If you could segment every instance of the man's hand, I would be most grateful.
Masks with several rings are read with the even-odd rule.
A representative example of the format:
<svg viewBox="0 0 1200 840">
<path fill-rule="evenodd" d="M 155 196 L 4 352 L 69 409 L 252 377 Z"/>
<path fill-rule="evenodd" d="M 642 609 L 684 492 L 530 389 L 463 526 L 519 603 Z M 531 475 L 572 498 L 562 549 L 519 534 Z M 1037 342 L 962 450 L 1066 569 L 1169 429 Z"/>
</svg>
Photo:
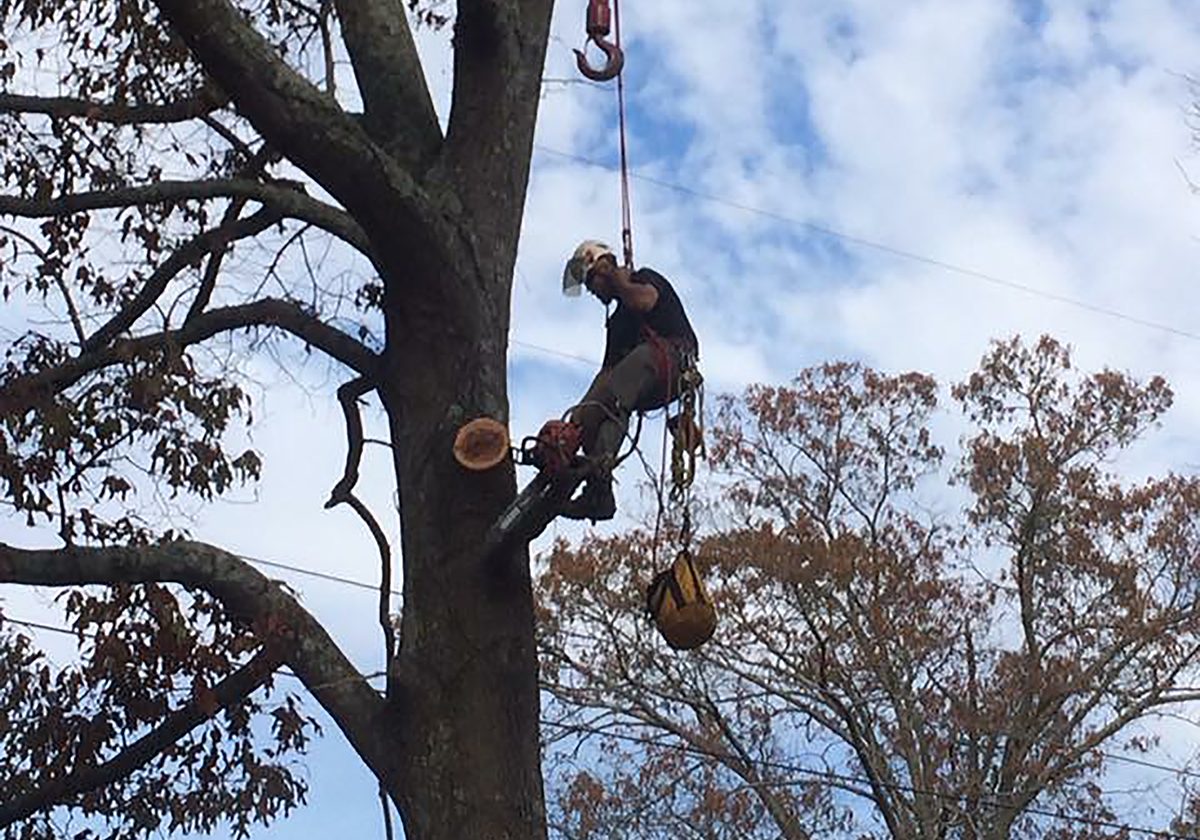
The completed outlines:
<svg viewBox="0 0 1200 840">
<path fill-rule="evenodd" d="M 659 295 L 656 287 L 646 283 L 637 283 L 632 281 L 632 272 L 628 268 L 618 267 L 611 274 L 615 290 L 623 304 L 636 312 L 646 313 L 652 310 L 658 301 Z"/>
</svg>

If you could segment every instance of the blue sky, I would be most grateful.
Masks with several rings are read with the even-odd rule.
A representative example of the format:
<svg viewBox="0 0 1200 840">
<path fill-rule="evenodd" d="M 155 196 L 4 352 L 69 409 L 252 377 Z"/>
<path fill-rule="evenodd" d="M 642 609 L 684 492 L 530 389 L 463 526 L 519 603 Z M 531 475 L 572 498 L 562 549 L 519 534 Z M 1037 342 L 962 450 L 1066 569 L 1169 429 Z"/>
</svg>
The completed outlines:
<svg viewBox="0 0 1200 840">
<path fill-rule="evenodd" d="M 1200 179 L 1188 116 L 1193 94 L 1185 77 L 1200 74 L 1200 14 L 1194 3 L 1165 0 L 1010 2 L 1003 0 L 808 0 L 783 4 L 765 0 L 630 0 L 622 6 L 634 173 L 635 244 L 639 262 L 670 276 L 688 304 L 701 339 L 710 392 L 736 390 L 753 381 L 784 382 L 801 367 L 833 358 L 857 359 L 889 371 L 922 370 L 948 384 L 972 369 L 992 338 L 1048 332 L 1074 345 L 1079 363 L 1167 376 L 1178 397 L 1161 430 L 1125 467 L 1131 474 L 1200 465 L 1200 276 L 1200 204 L 1186 178 Z M 510 368 L 514 435 L 528 434 L 583 392 L 602 351 L 603 311 L 590 298 L 563 299 L 558 291 L 562 262 L 581 238 L 620 239 L 617 173 L 567 157 L 578 156 L 611 166 L 616 160 L 614 89 L 550 81 L 545 87 L 514 296 Z M 248 363 L 262 382 L 253 442 L 265 455 L 266 475 L 257 490 L 194 512 L 194 535 L 247 554 L 373 582 L 377 574 L 373 545 L 350 514 L 321 507 L 341 468 L 340 413 L 327 392 L 304 395 L 270 362 Z M 263 837 L 382 836 L 374 787 L 334 729 L 309 759 L 314 807 Z M 365 672 L 379 670 L 379 640 L 367 592 L 288 575 Z M 570 48 L 582 43 L 584 1 L 560 0 L 546 70 L 548 79 L 577 79 Z M 428 78 L 444 113 L 450 82 L 447 33 L 421 34 Z M 392 505 L 387 459 L 368 461 L 361 486 L 378 511 Z M 12 615 L 38 619 L 51 614 L 40 595 L 0 590 Z M 638 515 L 632 474 L 620 486 L 624 512 L 610 532 Z M 30 535 L 5 527 L 6 537 L 30 544 Z"/>
</svg>

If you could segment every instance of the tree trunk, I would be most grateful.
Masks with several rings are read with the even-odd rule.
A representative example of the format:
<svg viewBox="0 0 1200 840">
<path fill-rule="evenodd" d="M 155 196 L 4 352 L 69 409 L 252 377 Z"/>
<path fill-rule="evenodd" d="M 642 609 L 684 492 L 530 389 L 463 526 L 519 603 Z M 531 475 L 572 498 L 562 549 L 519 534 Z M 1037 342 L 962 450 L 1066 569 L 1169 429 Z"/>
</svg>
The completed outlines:
<svg viewBox="0 0 1200 840">
<path fill-rule="evenodd" d="M 386 378 L 379 390 L 389 417 L 401 506 L 404 608 L 394 691 L 406 833 L 411 840 L 536 840 L 547 836 L 540 760 L 538 670 L 528 549 L 523 544 L 485 566 L 481 553 L 485 533 L 517 492 L 511 461 L 484 473 L 469 473 L 456 463 L 451 452 L 455 433 L 465 422 L 483 415 L 508 422 L 507 353 L 511 284 L 530 168 L 530 156 L 552 0 L 521 0 L 515 3 L 459 3 L 455 34 L 455 92 L 445 146 L 425 181 L 434 196 L 438 185 L 452 185 L 451 194 L 438 196 L 443 207 L 454 207 L 455 236 L 428 253 L 407 245 L 388 262 L 397 272 L 388 278 Z"/>
<path fill-rule="evenodd" d="M 444 290 L 433 312 L 414 314 L 411 299 L 392 323 L 387 383 L 381 390 L 389 418 L 401 504 L 404 608 L 392 703 L 397 728 L 401 783 L 397 792 L 404 815 L 406 835 L 414 840 L 545 837 L 545 827 L 539 744 L 539 704 L 528 550 L 523 546 L 487 566 L 479 554 L 484 534 L 515 493 L 515 472 L 510 462 L 482 474 L 465 471 L 452 458 L 452 441 L 461 424 L 483 414 L 507 421 L 505 358 L 508 282 L 497 284 L 494 276 L 482 283 L 480 277 L 439 278 L 436 286 L 417 280 L 417 286 Z M 460 297 L 452 290 L 473 290 Z M 504 274 L 504 254 L 497 273 Z"/>
<path fill-rule="evenodd" d="M 222 187 L 213 195 L 264 200 L 286 195 L 287 204 L 269 210 L 321 225 L 362 251 L 378 274 L 384 289 L 385 348 L 379 355 L 290 302 L 266 301 L 202 312 L 183 329 L 153 337 L 185 346 L 245 325 L 280 325 L 349 366 L 356 384 L 378 392 L 388 418 L 401 511 L 404 601 L 400 652 L 391 667 L 388 715 L 367 701 L 369 721 L 349 712 L 335 717 L 400 806 L 408 840 L 537 840 L 546 836 L 539 747 L 539 704 L 532 590 L 526 546 L 486 566 L 481 555 L 484 534 L 516 492 L 511 462 L 485 473 L 467 473 L 452 459 L 452 441 L 461 424 L 483 414 L 507 422 L 506 361 L 511 283 L 527 183 L 553 0 L 459 0 L 455 5 L 453 99 L 444 135 L 439 127 L 400 0 L 340 0 L 333 4 L 361 94 L 363 114 L 351 113 L 334 96 L 282 60 L 280 48 L 255 27 L 260 18 L 228 0 L 153 0 L 161 15 L 209 81 L 227 95 L 269 149 L 302 171 L 334 200 L 328 205 L 300 190 L 255 183 L 252 195 Z M 83 365 L 63 365 L 56 387 L 68 387 L 86 373 L 114 363 L 118 350 L 104 347 Z M 164 198 L 161 185 L 153 196 L 126 191 L 121 207 Z M 136 306 L 108 330 L 118 334 L 147 311 Z M 41 211 L 22 199 L 14 206 L 31 218 Z"/>
</svg>

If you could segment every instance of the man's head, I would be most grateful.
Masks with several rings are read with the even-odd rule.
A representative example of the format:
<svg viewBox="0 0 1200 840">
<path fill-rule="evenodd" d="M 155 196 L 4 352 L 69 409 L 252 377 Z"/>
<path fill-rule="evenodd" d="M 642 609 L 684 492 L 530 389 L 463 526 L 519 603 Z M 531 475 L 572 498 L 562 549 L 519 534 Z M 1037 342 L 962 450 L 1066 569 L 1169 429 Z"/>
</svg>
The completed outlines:
<svg viewBox="0 0 1200 840">
<path fill-rule="evenodd" d="M 616 285 L 614 274 L 617 269 L 616 257 L 612 253 L 603 255 L 596 260 L 587 272 L 585 278 L 585 287 L 603 303 L 608 304 L 616 297 Z"/>
<path fill-rule="evenodd" d="M 605 243 L 595 240 L 585 240 L 577 248 L 565 268 L 563 276 L 563 292 L 570 296 L 577 296 L 584 285 L 595 295 L 606 302 L 612 298 L 611 281 L 611 274 L 616 268 L 616 259 L 610 247 Z M 608 294 L 607 300 L 603 295 Z"/>
</svg>

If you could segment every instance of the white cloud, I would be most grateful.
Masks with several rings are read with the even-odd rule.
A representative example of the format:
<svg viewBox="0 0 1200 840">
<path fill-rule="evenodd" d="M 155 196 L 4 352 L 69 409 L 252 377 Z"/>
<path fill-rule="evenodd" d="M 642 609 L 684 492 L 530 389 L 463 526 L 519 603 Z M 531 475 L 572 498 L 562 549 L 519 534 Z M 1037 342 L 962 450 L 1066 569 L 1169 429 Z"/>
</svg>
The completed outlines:
<svg viewBox="0 0 1200 840">
<path fill-rule="evenodd" d="M 1178 397 L 1161 433 L 1137 453 L 1138 469 L 1194 469 L 1200 462 L 1199 341 L 822 233 L 804 223 L 1198 335 L 1200 199 L 1191 194 L 1175 161 L 1198 173 L 1185 114 L 1192 94 L 1181 74 L 1200 72 L 1200 18 L 1185 0 L 1055 0 L 1035 26 L 1022 21 L 1018 4 L 981 0 L 817 0 L 806 2 L 664 0 L 625 4 L 633 165 L 640 173 L 724 200 L 720 203 L 637 179 L 633 183 L 637 254 L 677 283 L 700 334 L 709 386 L 731 390 L 758 379 L 780 381 L 826 358 L 860 358 L 887 370 L 926 370 L 949 382 L 975 366 L 991 338 L 1048 332 L 1074 344 L 1081 365 L 1168 376 Z M 542 151 L 536 157 L 514 294 L 511 398 L 514 436 L 529 434 L 580 396 L 592 373 L 588 364 L 541 350 L 598 360 L 603 346 L 603 314 L 593 299 L 562 299 L 558 287 L 563 260 L 583 237 L 620 238 L 617 173 Z M 334 405 L 273 396 L 255 443 L 267 452 L 267 476 L 255 508 L 219 505 L 205 511 L 196 533 L 243 551 L 371 581 L 375 549 L 351 515 L 319 510 L 342 465 L 340 416 Z M 537 143 L 567 154 L 616 159 L 614 91 L 557 82 L 544 89 Z M 379 643 L 356 595 L 309 584 L 310 599 L 369 668 Z M 582 43 L 584 2 L 558 4 L 546 75 L 574 78 L 572 47 Z M 434 97 L 445 119 L 450 88 L 448 31 L 418 35 Z M 390 513 L 388 458 L 371 451 L 363 486 L 381 512 Z M 635 513 L 637 465 L 626 464 L 620 491 L 626 514 Z M 756 208 L 793 221 L 752 213 L 730 205 Z"/>
</svg>

